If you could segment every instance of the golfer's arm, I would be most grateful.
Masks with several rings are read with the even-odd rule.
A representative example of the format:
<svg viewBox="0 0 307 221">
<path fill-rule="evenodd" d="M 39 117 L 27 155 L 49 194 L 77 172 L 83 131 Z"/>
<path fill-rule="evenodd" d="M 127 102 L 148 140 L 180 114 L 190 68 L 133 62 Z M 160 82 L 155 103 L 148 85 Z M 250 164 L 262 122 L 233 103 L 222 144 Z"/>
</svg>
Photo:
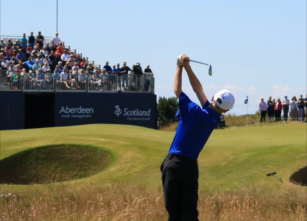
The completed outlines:
<svg viewBox="0 0 307 221">
<path fill-rule="evenodd" d="M 201 106 L 203 106 L 207 100 L 207 98 L 205 94 L 204 93 L 203 88 L 201 84 L 191 68 L 190 65 L 187 65 L 185 68 L 186 71 L 188 75 L 189 80 L 194 92 L 195 92 L 201 104 Z"/>
<path fill-rule="evenodd" d="M 182 91 L 182 67 L 178 66 L 177 65 L 176 69 L 174 81 L 174 92 L 177 98 L 179 98 Z"/>
</svg>

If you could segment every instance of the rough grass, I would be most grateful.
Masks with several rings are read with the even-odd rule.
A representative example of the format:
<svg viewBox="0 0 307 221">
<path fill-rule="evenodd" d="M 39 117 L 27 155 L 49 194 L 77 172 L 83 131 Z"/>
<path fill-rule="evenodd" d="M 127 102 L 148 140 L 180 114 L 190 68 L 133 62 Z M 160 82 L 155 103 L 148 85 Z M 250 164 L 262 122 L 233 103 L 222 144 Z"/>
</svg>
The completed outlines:
<svg viewBox="0 0 307 221">
<path fill-rule="evenodd" d="M 258 126 L 265 126 L 273 124 L 284 124 L 284 122 L 282 121 L 277 122 L 274 120 L 273 119 L 271 120 L 266 119 L 266 121 L 264 122 L 260 122 L 260 114 L 258 113 L 256 114 L 242 115 L 238 116 L 229 114 L 226 114 L 225 117 L 226 126 L 227 128 L 234 127 L 239 127 Z M 178 125 L 178 122 L 175 122 L 171 124 L 160 128 L 162 129 L 160 130 L 167 131 L 175 131 Z M 289 121 L 287 121 L 287 124 L 296 124 L 299 122 L 295 121 L 291 121 L 289 117 Z"/>
<path fill-rule="evenodd" d="M 116 125 L 88 125 L 84 126 L 8 131 L 0 131 L 0 159 L 4 159 L 20 152 L 33 149 L 39 146 L 76 143 L 80 145 L 93 146 L 111 153 L 113 162 L 101 172 L 91 176 L 66 182 L 62 184 L 58 183 L 45 185 L 0 185 L 0 220 L 131 220 L 136 221 L 151 220 L 155 221 L 166 220 L 167 215 L 164 207 L 159 167 L 168 150 L 175 132 L 157 131 L 139 127 Z M 200 220 L 216 220 L 223 221 L 252 220 L 256 221 L 269 220 L 306 220 L 306 187 L 291 184 L 288 179 L 294 172 L 306 165 L 306 125 L 300 124 L 269 124 L 247 127 L 231 127 L 224 130 L 215 130 L 206 145 L 199 158 L 199 171 L 200 197 L 199 204 Z M 283 178 L 283 183 L 265 175 L 271 172 L 275 172 Z"/>
<path fill-rule="evenodd" d="M 6 195 L 0 195 L 0 203 L 1 209 L 0 220 L 17 220 L 22 221 L 43 220 L 47 221 L 56 220 L 79 221 L 99 220 L 122 221 L 158 221 L 167 219 L 167 214 L 164 208 L 163 196 L 160 189 L 152 188 L 145 186 L 117 185 L 110 185 L 103 187 L 92 185 L 80 185 L 72 188 L 66 185 L 60 185 L 56 186 L 48 186 L 42 190 L 31 190 L 26 192 L 14 193 L 9 193 L 9 186 L 1 186 L 0 191 Z M 279 221 L 283 220 L 290 221 L 305 221 L 307 217 L 307 213 L 306 192 L 301 189 L 291 185 L 287 185 L 283 191 L 276 191 L 275 189 L 254 187 L 247 189 L 222 193 L 218 192 L 201 192 L 200 194 L 198 207 L 200 220 L 221 221 Z"/>
<path fill-rule="evenodd" d="M 0 161 L 0 183 L 13 184 L 37 184 L 48 183 L 71 180 L 89 176 L 100 172 L 107 167 L 111 160 L 111 157 L 109 153 L 98 148 L 86 146 L 72 145 L 65 145 L 56 145 L 48 146 L 27 150 L 14 155 Z"/>
</svg>

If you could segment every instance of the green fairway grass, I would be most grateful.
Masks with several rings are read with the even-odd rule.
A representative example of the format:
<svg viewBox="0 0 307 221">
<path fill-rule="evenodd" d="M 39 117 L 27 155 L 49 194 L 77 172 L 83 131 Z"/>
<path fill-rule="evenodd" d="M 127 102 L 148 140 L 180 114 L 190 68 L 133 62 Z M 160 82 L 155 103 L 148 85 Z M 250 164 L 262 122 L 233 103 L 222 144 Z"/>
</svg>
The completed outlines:
<svg viewBox="0 0 307 221">
<path fill-rule="evenodd" d="M 201 153 L 199 157 L 199 167 L 200 173 L 199 177 L 200 191 L 224 191 L 237 190 L 254 186 L 270 186 L 276 188 L 282 188 L 288 181 L 291 174 L 306 165 L 306 124 L 280 124 L 274 125 L 233 128 L 222 130 L 215 130 Z M 107 185 L 111 183 L 141 185 L 160 188 L 161 184 L 159 167 L 168 151 L 175 132 L 169 132 L 149 129 L 141 127 L 118 125 L 93 125 L 53 128 L 23 130 L 1 131 L 0 138 L 0 159 L 6 158 L 23 151 L 47 145 L 67 144 L 88 145 L 97 147 L 109 152 L 112 156 L 113 160 L 107 167 L 96 174 L 79 179 L 64 182 L 68 185 L 83 184 L 89 183 L 101 185 Z M 275 172 L 282 177 L 284 184 L 271 177 L 267 177 L 266 173 Z M 11 188 L 16 190 L 25 188 L 25 186 L 12 185 Z M 44 188 L 44 185 L 34 185 L 36 187 Z M 81 162 L 86 165 L 93 162 Z"/>
</svg>

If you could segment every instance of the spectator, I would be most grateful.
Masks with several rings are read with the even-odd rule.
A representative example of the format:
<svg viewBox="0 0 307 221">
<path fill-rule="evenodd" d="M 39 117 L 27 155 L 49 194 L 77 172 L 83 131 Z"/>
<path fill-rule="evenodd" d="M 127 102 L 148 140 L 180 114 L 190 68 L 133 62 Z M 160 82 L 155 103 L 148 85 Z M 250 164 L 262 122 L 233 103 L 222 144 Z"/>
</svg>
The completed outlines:
<svg viewBox="0 0 307 221">
<path fill-rule="evenodd" d="M 35 54 L 37 56 L 38 55 L 40 51 L 38 47 L 39 46 L 34 46 L 34 48 L 31 53 L 32 55 Z"/>
<path fill-rule="evenodd" d="M 87 74 L 86 76 L 84 69 L 79 69 L 79 73 L 80 71 L 78 78 L 79 86 L 81 87 L 78 87 L 82 90 L 84 90 L 86 85 L 87 78 Z"/>
<path fill-rule="evenodd" d="M 28 41 L 31 47 L 34 48 L 35 42 L 35 37 L 33 36 L 33 32 L 31 32 L 31 34 L 28 39 Z"/>
<path fill-rule="evenodd" d="M 275 109 L 274 111 L 275 104 L 276 102 L 274 98 L 272 101 L 273 105 L 272 118 L 273 120 L 275 117 Z"/>
<path fill-rule="evenodd" d="M 307 121 L 307 93 L 306 96 L 304 100 L 303 99 L 304 103 L 304 120 Z"/>
<path fill-rule="evenodd" d="M 41 75 L 39 70 L 36 70 L 35 72 L 36 74 L 34 79 L 33 80 L 33 84 L 36 88 L 41 89 L 42 83 Z"/>
<path fill-rule="evenodd" d="M 17 59 L 22 60 L 20 61 L 25 62 L 27 60 L 26 57 L 26 56 L 23 50 L 21 49 L 19 49 L 17 56 L 16 54 Z"/>
<path fill-rule="evenodd" d="M 48 63 L 44 63 L 44 65 L 42 67 L 42 72 L 45 73 L 49 71 L 50 73 L 50 68 Z"/>
<path fill-rule="evenodd" d="M 37 59 L 39 59 L 39 64 L 42 66 L 44 63 L 44 56 L 43 52 L 39 52 L 38 56 L 37 54 Z"/>
<path fill-rule="evenodd" d="M 28 43 L 26 49 L 26 53 L 31 54 L 33 49 L 33 48 L 30 43 Z"/>
<path fill-rule="evenodd" d="M 45 46 L 46 46 L 45 50 L 48 51 L 48 55 L 49 55 L 52 49 L 50 47 L 48 41 Z"/>
<path fill-rule="evenodd" d="M 9 44 L 7 44 L 4 49 L 4 53 L 6 54 L 10 51 L 12 46 Z M 10 39 L 9 38 L 9 40 L 10 40 Z"/>
<path fill-rule="evenodd" d="M 4 39 L 1 39 L 0 42 L 0 47 L 4 48 L 6 46 L 6 42 L 5 44 Z"/>
<path fill-rule="evenodd" d="M 49 50 L 47 50 L 47 46 L 45 45 L 44 45 L 42 50 L 39 52 L 41 52 L 45 55 L 43 56 L 48 56 L 49 54 Z"/>
<path fill-rule="evenodd" d="M 290 102 L 291 113 L 290 111 L 291 117 L 292 122 L 293 120 L 297 121 L 298 113 L 297 109 L 298 111 L 297 100 L 295 96 L 292 98 L 291 104 Z"/>
<path fill-rule="evenodd" d="M 108 83 L 109 85 L 107 71 L 104 67 L 102 70 L 101 80 L 102 90 L 108 90 L 108 85 L 109 87 Z"/>
<path fill-rule="evenodd" d="M 116 65 L 113 65 L 112 72 L 112 74 L 118 74 L 119 72 L 119 71 L 116 67 Z"/>
<path fill-rule="evenodd" d="M 60 39 L 58 36 L 58 33 L 56 33 L 54 37 L 53 36 L 51 43 L 52 43 L 52 47 L 55 51 L 58 45 L 59 47 Z"/>
<path fill-rule="evenodd" d="M 301 94 L 297 104 L 298 108 L 298 119 L 299 123 L 302 123 L 304 119 L 304 101 L 302 96 Z"/>
<path fill-rule="evenodd" d="M 21 37 L 20 41 L 21 46 L 24 50 L 27 46 L 27 41 L 26 34 L 24 33 L 22 39 Z"/>
<path fill-rule="evenodd" d="M 104 67 L 102 68 L 105 68 L 108 74 L 111 74 L 112 73 L 112 69 L 110 65 L 109 67 L 109 63 L 107 60 L 106 63 Z"/>
<path fill-rule="evenodd" d="M 44 40 L 44 36 L 40 34 L 42 33 L 39 31 L 37 36 L 36 39 L 36 43 L 38 43 L 40 48 L 40 50 L 43 46 Z"/>
<path fill-rule="evenodd" d="M 9 61 L 4 58 L 6 57 L 2 57 L 1 64 L 1 69 L 3 70 L 7 70 L 9 63 Z"/>
<path fill-rule="evenodd" d="M 68 84 L 68 73 L 67 71 L 69 70 L 65 69 L 64 69 L 62 73 L 60 75 L 60 80 L 64 87 L 65 88 L 70 89 L 69 85 Z"/>
<path fill-rule="evenodd" d="M 123 81 L 122 82 L 123 85 L 122 86 L 123 88 L 128 87 L 128 72 L 131 71 L 132 71 L 127 65 L 125 61 L 123 64 L 123 67 L 121 67 L 120 72 L 120 73 L 122 76 Z"/>
<path fill-rule="evenodd" d="M 51 72 L 52 74 L 54 70 L 56 65 L 57 64 L 55 54 L 54 56 L 54 52 L 52 49 L 49 56 L 48 55 L 49 60 L 49 63 Z"/>
<path fill-rule="evenodd" d="M 44 80 L 43 87 L 45 89 L 53 89 L 52 84 L 53 86 L 53 77 L 50 71 L 50 70 L 46 72 Z"/>
<path fill-rule="evenodd" d="M 93 65 L 94 64 L 90 62 L 87 67 L 87 69 L 89 72 L 93 72 L 94 69 Z"/>
<path fill-rule="evenodd" d="M 281 116 L 282 104 L 280 100 L 280 98 L 278 98 L 277 101 L 274 106 L 275 118 L 276 121 L 280 121 L 281 120 Z"/>
<path fill-rule="evenodd" d="M 71 68 L 73 73 L 77 73 L 79 71 L 79 67 L 77 62 L 74 62 L 74 64 L 72 68 Z"/>
<path fill-rule="evenodd" d="M 264 101 L 264 98 L 261 98 L 261 102 L 259 104 L 259 110 L 261 115 L 260 120 L 260 122 L 265 121 L 266 111 L 267 113 L 267 105 Z"/>
<path fill-rule="evenodd" d="M 36 74 L 37 72 L 36 71 L 40 69 L 41 69 L 41 65 L 39 63 L 39 59 L 37 59 L 36 58 L 35 63 L 32 67 L 32 69 Z"/>
<path fill-rule="evenodd" d="M 59 62 L 58 63 L 60 73 L 62 73 L 64 67 L 62 62 L 61 61 Z"/>
<path fill-rule="evenodd" d="M 55 52 L 55 55 L 57 63 L 60 61 L 61 61 L 61 56 L 63 55 L 64 51 L 64 47 L 62 46 L 58 46 Z"/>
<path fill-rule="evenodd" d="M 133 73 L 134 73 L 133 77 L 133 81 L 134 85 L 132 84 L 131 83 L 132 90 L 140 91 L 142 89 L 141 82 L 141 77 L 143 74 L 142 68 L 140 63 L 137 62 L 134 66 L 133 64 Z"/>
<path fill-rule="evenodd" d="M 152 73 L 152 70 L 151 70 L 149 65 L 147 65 L 146 69 L 143 71 L 146 73 Z"/>
<path fill-rule="evenodd" d="M 12 77 L 12 84 L 11 88 L 16 90 L 21 88 L 21 76 L 19 71 L 17 72 L 18 71 L 14 72 L 13 76 Z"/>
<path fill-rule="evenodd" d="M 25 66 L 26 64 L 26 68 L 29 70 L 27 71 L 32 70 L 33 65 L 35 64 L 35 59 L 34 61 L 33 57 L 29 57 L 27 62 L 26 60 L 24 63 Z"/>
<path fill-rule="evenodd" d="M 85 69 L 87 65 L 87 63 L 85 59 L 86 58 L 82 58 L 82 59 L 79 64 L 79 67 Z"/>
<path fill-rule="evenodd" d="M 77 89 L 76 78 L 75 74 L 72 73 L 72 70 L 69 70 L 68 81 L 70 84 L 70 88 L 73 89 Z"/>
<path fill-rule="evenodd" d="M 43 60 L 43 64 L 47 63 L 49 66 L 51 64 L 51 60 L 50 60 L 49 56 L 45 56 Z"/>
<path fill-rule="evenodd" d="M 11 47 L 13 46 L 13 43 L 10 38 L 9 40 L 8 38 L 7 45 Z"/>
<path fill-rule="evenodd" d="M 64 52 L 61 57 L 61 59 L 64 65 L 65 65 L 68 60 L 70 57 L 70 56 L 67 52 L 67 50 L 64 50 Z"/>
<path fill-rule="evenodd" d="M 285 96 L 283 102 L 282 101 L 283 112 L 284 122 L 287 122 L 288 118 L 288 115 L 290 102 L 287 98 L 287 96 Z"/>
</svg>

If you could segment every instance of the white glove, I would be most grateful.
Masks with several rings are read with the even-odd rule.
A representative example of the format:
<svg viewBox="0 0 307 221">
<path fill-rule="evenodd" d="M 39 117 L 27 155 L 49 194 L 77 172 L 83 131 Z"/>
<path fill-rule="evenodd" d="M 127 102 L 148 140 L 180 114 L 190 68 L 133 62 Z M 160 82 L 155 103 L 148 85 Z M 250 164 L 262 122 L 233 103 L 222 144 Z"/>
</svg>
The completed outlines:
<svg viewBox="0 0 307 221">
<path fill-rule="evenodd" d="M 178 66 L 182 66 L 181 59 L 181 57 L 185 54 L 180 54 L 182 55 L 178 55 L 177 58 L 177 64 Z"/>
</svg>

